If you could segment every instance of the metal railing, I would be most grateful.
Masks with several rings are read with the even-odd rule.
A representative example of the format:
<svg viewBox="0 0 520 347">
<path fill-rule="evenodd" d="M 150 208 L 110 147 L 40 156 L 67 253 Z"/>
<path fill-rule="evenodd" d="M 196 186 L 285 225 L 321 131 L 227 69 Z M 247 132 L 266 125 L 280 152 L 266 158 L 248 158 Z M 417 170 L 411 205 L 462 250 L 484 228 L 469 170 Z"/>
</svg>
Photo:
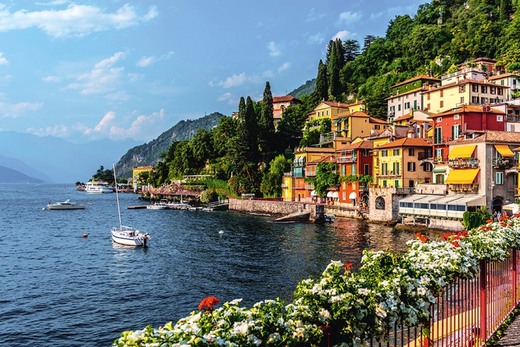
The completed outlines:
<svg viewBox="0 0 520 347">
<path fill-rule="evenodd" d="M 479 272 L 474 279 L 456 279 L 436 295 L 436 303 L 430 307 L 431 316 L 428 327 L 410 327 L 396 326 L 390 330 L 388 341 L 371 341 L 371 346 L 422 347 L 451 347 L 482 346 L 490 338 L 519 303 L 520 293 L 520 279 L 517 273 L 520 263 L 517 249 L 513 249 L 506 260 L 501 262 L 481 262 Z M 430 334 L 423 334 L 426 330 Z"/>
</svg>

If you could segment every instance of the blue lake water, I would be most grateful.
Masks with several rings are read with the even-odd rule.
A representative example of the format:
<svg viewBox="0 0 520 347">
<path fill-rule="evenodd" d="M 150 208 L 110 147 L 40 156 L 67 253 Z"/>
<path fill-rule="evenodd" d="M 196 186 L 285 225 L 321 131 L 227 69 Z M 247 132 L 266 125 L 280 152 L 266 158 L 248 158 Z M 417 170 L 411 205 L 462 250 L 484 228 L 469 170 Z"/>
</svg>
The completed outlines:
<svg viewBox="0 0 520 347">
<path fill-rule="evenodd" d="M 411 233 L 396 231 L 392 228 L 348 219 L 337 219 L 334 223 L 322 225 L 308 224 L 278 224 L 272 222 L 273 218 L 257 216 L 230 211 L 218 212 L 164 210 L 128 210 L 127 206 L 142 204 L 134 194 L 120 194 L 123 224 L 136 227 L 153 235 L 148 248 L 123 248 L 112 243 L 109 228 L 119 224 L 114 194 L 92 195 L 76 191 L 73 185 L 0 185 L 0 346 L 110 346 L 122 331 L 140 329 L 149 324 L 157 327 L 169 321 L 175 321 L 196 309 L 201 299 L 209 295 L 217 296 L 222 302 L 243 298 L 242 304 L 248 306 L 265 299 L 281 298 L 290 301 L 296 284 L 301 280 L 321 273 L 332 259 L 359 265 L 363 248 L 402 250 L 406 241 L 414 237 Z M 67 211 L 49 211 L 43 209 L 48 203 L 67 199 L 87 205 L 85 210 Z M 90 235 L 82 239 L 83 233 Z"/>
</svg>

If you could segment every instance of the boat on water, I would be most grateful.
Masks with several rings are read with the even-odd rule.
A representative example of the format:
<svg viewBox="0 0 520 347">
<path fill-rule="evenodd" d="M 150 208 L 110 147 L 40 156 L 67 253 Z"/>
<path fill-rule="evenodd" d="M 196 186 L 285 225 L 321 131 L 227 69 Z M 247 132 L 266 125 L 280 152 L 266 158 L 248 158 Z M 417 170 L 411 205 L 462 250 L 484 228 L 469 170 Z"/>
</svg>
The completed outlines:
<svg viewBox="0 0 520 347">
<path fill-rule="evenodd" d="M 156 210 L 162 210 L 170 208 L 167 202 L 168 201 L 163 200 L 160 201 L 146 206 L 147 209 Z"/>
<path fill-rule="evenodd" d="M 85 192 L 91 194 L 113 193 L 114 191 L 106 182 L 94 181 L 88 181 L 85 187 Z"/>
<path fill-rule="evenodd" d="M 146 247 L 148 242 L 152 237 L 147 233 L 139 231 L 139 230 L 129 226 L 124 226 L 122 223 L 121 213 L 117 183 L 115 189 L 117 206 L 119 221 L 119 226 L 111 227 L 111 233 L 112 241 L 121 245 L 130 246 L 139 246 Z M 114 164 L 113 169 L 115 182 L 117 182 L 115 167 Z"/>
<path fill-rule="evenodd" d="M 71 200 L 69 199 L 66 200 L 61 202 L 50 203 L 47 205 L 47 209 L 50 210 L 70 210 L 85 209 L 84 205 L 69 201 Z"/>
</svg>

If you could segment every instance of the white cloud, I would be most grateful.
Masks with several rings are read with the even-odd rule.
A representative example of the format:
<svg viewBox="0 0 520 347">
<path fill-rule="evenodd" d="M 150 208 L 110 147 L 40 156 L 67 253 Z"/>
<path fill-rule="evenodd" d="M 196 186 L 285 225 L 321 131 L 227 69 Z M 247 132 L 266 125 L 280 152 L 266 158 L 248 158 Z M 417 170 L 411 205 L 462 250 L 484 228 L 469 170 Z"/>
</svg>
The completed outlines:
<svg viewBox="0 0 520 347">
<path fill-rule="evenodd" d="M 124 67 L 116 66 L 116 63 L 125 58 L 125 53 L 121 52 L 114 53 L 114 55 L 95 64 L 91 71 L 83 73 L 76 77 L 75 82 L 69 84 L 67 88 L 78 90 L 82 95 L 107 94 L 116 91 L 121 84 L 122 80 L 124 77 Z"/>
<path fill-rule="evenodd" d="M 325 40 L 325 39 L 322 33 L 317 33 L 313 35 L 309 35 L 307 40 L 308 40 L 309 43 L 314 44 L 322 44 Z"/>
<path fill-rule="evenodd" d="M 72 4 L 64 9 L 58 9 L 37 11 L 19 10 L 15 12 L 10 12 L 6 5 L 0 4 L 0 31 L 4 32 L 14 30 L 21 30 L 31 28 L 38 28 L 42 30 L 52 37 L 84 36 L 94 32 L 98 32 L 113 29 L 119 30 L 134 26 L 152 19 L 158 15 L 156 7 L 151 7 L 146 14 L 139 16 L 132 5 L 126 4 L 112 13 L 107 13 L 101 8 L 93 6 Z M 63 3 L 54 3 L 51 5 L 58 5 Z"/>
<path fill-rule="evenodd" d="M 330 39 L 333 40 L 334 40 L 338 38 L 342 40 L 343 41 L 347 40 L 350 37 L 356 36 L 354 35 L 348 31 L 347 30 L 343 30 L 338 32 Z"/>
<path fill-rule="evenodd" d="M 274 41 L 270 41 L 267 46 L 270 53 L 270 56 L 274 57 L 279 56 L 281 55 L 281 51 L 279 46 Z"/>
<path fill-rule="evenodd" d="M 43 107 L 43 103 L 35 103 L 23 102 L 12 104 L 10 103 L 0 102 L 0 118 L 17 118 L 23 114 L 27 112 L 35 111 L 40 109 Z"/>
<path fill-rule="evenodd" d="M 164 109 L 161 109 L 160 111 L 147 115 L 142 114 L 133 119 L 120 119 L 116 117 L 116 113 L 111 111 L 106 113 L 94 128 L 83 127 L 82 131 L 84 135 L 92 139 L 105 138 L 109 138 L 113 140 L 120 140 L 130 138 L 138 140 L 148 140 L 160 132 L 164 130 L 165 126 L 163 122 L 166 118 L 166 113 Z M 130 122 L 128 126 L 124 125 Z"/>
<path fill-rule="evenodd" d="M 71 132 L 70 128 L 64 125 L 54 125 L 56 126 L 51 126 L 40 128 L 28 128 L 27 131 L 28 132 L 35 135 L 40 136 L 48 136 L 65 137 L 70 136 Z"/>
<path fill-rule="evenodd" d="M 43 78 L 44 83 L 45 82 L 54 83 L 59 83 L 61 80 L 61 78 L 57 76 L 50 75 Z"/>
<path fill-rule="evenodd" d="M 311 9 L 307 15 L 305 22 L 310 22 L 318 20 L 324 17 L 326 15 L 323 13 L 317 13 L 315 8 L 311 8 Z"/>
<path fill-rule="evenodd" d="M 290 68 L 291 64 L 287 62 L 286 62 L 280 66 L 277 70 L 279 73 L 287 70 Z"/>
<path fill-rule="evenodd" d="M 362 18 L 362 14 L 360 12 L 356 12 L 347 11 L 340 13 L 339 18 L 338 20 L 340 24 L 350 24 L 354 23 L 358 21 Z"/>
<path fill-rule="evenodd" d="M 160 61 L 167 60 L 172 56 L 174 55 L 174 51 L 169 51 L 169 52 L 161 56 L 146 56 L 141 58 L 137 61 L 136 65 L 140 67 L 147 67 L 152 65 Z"/>
<path fill-rule="evenodd" d="M 245 73 L 240 73 L 242 74 L 233 74 L 232 76 L 228 77 L 223 81 L 218 82 L 212 81 L 208 82 L 211 87 L 218 87 L 229 88 L 239 86 L 244 84 L 248 79 L 248 78 Z"/>
<path fill-rule="evenodd" d="M 5 57 L 3 52 L 0 52 L 0 65 L 5 65 L 9 63 L 6 57 Z"/>
</svg>

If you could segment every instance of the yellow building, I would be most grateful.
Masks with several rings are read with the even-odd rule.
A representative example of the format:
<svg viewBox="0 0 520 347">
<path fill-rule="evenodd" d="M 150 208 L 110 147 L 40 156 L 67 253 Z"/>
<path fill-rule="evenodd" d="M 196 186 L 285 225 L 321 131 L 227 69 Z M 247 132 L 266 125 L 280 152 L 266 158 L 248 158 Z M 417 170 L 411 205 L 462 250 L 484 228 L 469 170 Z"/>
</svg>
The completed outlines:
<svg viewBox="0 0 520 347">
<path fill-rule="evenodd" d="M 140 174 L 147 172 L 151 172 L 153 170 L 153 166 L 141 166 L 139 167 L 134 167 L 132 171 L 132 186 L 134 190 L 134 191 L 138 188 L 139 178 Z"/>
<path fill-rule="evenodd" d="M 311 113 L 309 113 L 307 120 L 308 121 L 319 119 L 329 118 L 332 122 L 338 118 L 344 117 L 350 114 L 357 112 L 365 112 L 365 106 L 363 101 L 358 102 L 351 104 L 341 103 L 337 102 L 323 101 L 317 105 Z"/>
</svg>

